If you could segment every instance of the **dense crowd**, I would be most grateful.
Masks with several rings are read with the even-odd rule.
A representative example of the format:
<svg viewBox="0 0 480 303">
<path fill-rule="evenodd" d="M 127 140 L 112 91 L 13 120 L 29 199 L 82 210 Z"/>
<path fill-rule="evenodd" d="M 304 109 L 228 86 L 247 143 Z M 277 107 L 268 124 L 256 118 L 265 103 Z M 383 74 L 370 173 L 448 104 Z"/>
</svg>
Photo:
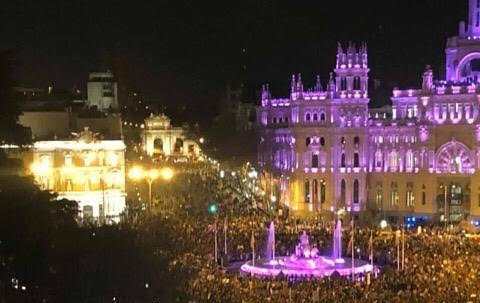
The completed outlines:
<svg viewBox="0 0 480 303">
<path fill-rule="evenodd" d="M 268 224 L 273 220 L 276 228 L 276 250 L 278 255 L 289 255 L 298 240 L 299 234 L 305 230 L 311 236 L 311 242 L 325 254 L 331 253 L 332 222 L 325 222 L 318 218 L 303 220 L 281 217 L 257 210 L 239 213 L 232 211 L 220 201 L 219 213 L 200 216 L 164 216 L 165 224 L 173 227 L 182 245 L 173 245 L 164 251 L 170 260 L 169 273 L 187 272 L 187 277 L 180 287 L 190 302 L 395 302 L 480 302 L 480 239 L 469 237 L 460 229 L 452 229 L 445 231 L 440 227 L 428 227 L 405 231 L 405 254 L 403 268 L 397 269 L 397 255 L 395 230 L 368 227 L 356 228 L 355 233 L 355 257 L 367 261 L 372 250 L 375 264 L 380 267 L 380 274 L 375 278 L 353 280 L 334 276 L 320 280 L 308 279 L 298 282 L 282 277 L 261 279 L 242 275 L 236 270 L 229 269 L 229 264 L 250 260 L 252 256 L 251 235 L 254 231 L 256 256 L 262 257 L 265 246 Z M 227 184 L 220 184 L 231 181 L 218 179 L 215 169 L 204 168 L 197 171 L 206 186 L 217 185 L 216 190 L 223 191 L 218 195 L 227 200 L 236 195 Z M 343 241 L 344 255 L 348 251 L 351 227 L 344 223 Z M 219 261 L 214 261 L 214 249 L 215 225 L 217 229 Z M 228 258 L 224 258 L 225 244 Z M 199 176 L 191 175 L 192 180 Z"/>
</svg>

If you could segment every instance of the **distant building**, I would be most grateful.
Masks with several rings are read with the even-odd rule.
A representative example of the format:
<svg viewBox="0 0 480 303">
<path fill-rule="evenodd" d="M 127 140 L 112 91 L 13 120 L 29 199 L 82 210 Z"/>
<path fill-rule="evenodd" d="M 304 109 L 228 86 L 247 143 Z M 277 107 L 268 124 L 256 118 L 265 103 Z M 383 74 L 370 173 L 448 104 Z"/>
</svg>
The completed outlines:
<svg viewBox="0 0 480 303">
<path fill-rule="evenodd" d="M 143 147 L 145 152 L 150 156 L 179 157 L 197 157 L 200 153 L 199 145 L 193 140 L 186 138 L 185 130 L 181 127 L 173 127 L 168 117 L 164 115 L 152 115 L 145 120 L 144 130 L 142 135 L 143 139 Z"/>
<path fill-rule="evenodd" d="M 68 109 L 62 110 L 24 111 L 19 117 L 19 123 L 25 127 L 30 128 L 33 140 L 69 139 L 71 133 L 83 130 L 86 127 L 95 132 L 101 133 L 104 138 L 113 139 L 120 139 L 122 135 L 121 118 L 119 114 L 106 114 L 98 112 L 73 112 Z"/>
<path fill-rule="evenodd" d="M 80 217 L 85 221 L 104 223 L 118 222 L 121 214 L 125 208 L 125 146 L 122 140 L 97 140 L 96 134 L 86 128 L 73 140 L 35 141 L 32 150 L 33 156 L 28 166 L 36 181 L 41 188 L 57 192 L 59 199 L 65 198 L 79 202 Z"/>
<path fill-rule="evenodd" d="M 99 110 L 103 111 L 111 109 L 118 110 L 119 106 L 118 101 L 118 90 L 117 83 L 112 72 L 108 71 L 106 72 L 98 72 L 90 73 L 87 88 L 88 100 L 87 102 L 88 106 L 96 106 Z"/>
</svg>

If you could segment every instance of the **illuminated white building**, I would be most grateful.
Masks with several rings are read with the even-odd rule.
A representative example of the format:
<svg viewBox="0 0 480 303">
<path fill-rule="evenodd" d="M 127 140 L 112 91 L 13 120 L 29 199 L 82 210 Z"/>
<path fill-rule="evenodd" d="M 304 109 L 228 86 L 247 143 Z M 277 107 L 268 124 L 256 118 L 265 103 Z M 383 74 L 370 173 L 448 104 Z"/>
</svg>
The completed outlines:
<svg viewBox="0 0 480 303">
<path fill-rule="evenodd" d="M 200 149 L 197 143 L 193 140 L 186 138 L 185 132 L 182 127 L 173 127 L 169 118 L 165 115 L 153 115 L 153 114 L 145 120 L 145 128 L 142 135 L 143 139 L 143 147 L 145 152 L 150 156 L 164 156 L 168 157 L 172 156 L 197 157 L 200 153 Z"/>
<path fill-rule="evenodd" d="M 33 162 L 30 168 L 36 181 L 41 188 L 51 190 L 58 193 L 58 199 L 64 198 L 77 201 L 79 205 L 80 217 L 84 219 L 104 223 L 118 222 L 121 214 L 125 208 L 125 161 L 124 156 L 125 146 L 122 140 L 96 140 L 94 134 L 86 128 L 78 135 L 76 140 L 62 141 L 36 141 L 33 146 Z"/>
</svg>

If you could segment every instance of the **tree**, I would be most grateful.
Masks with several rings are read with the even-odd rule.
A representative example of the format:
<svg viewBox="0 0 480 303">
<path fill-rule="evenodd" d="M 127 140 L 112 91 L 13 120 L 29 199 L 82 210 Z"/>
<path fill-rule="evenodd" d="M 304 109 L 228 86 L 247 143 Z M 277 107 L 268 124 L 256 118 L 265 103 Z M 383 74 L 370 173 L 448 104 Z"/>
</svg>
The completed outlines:
<svg viewBox="0 0 480 303">
<path fill-rule="evenodd" d="M 13 77 L 14 55 L 12 51 L 2 51 L 0 54 L 0 131 L 0 143 L 23 145 L 30 143 L 31 137 L 28 129 L 22 126 L 18 122 L 18 117 L 21 113 L 20 104 L 13 91 L 14 82 Z"/>
</svg>

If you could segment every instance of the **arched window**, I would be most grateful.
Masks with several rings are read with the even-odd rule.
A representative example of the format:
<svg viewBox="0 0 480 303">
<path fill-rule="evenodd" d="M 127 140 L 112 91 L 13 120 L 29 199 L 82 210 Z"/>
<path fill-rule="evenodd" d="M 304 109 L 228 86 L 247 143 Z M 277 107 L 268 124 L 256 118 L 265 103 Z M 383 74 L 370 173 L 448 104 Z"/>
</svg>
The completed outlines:
<svg viewBox="0 0 480 303">
<path fill-rule="evenodd" d="M 341 187 L 340 200 L 341 206 L 345 206 L 346 194 L 346 182 L 343 178 L 341 181 Z"/>
<path fill-rule="evenodd" d="M 406 206 L 409 207 L 413 207 L 414 205 L 414 197 L 413 184 L 412 182 L 408 182 L 407 184 L 406 199 Z"/>
<path fill-rule="evenodd" d="M 381 168 L 382 167 L 383 157 L 382 152 L 381 150 L 377 150 L 375 154 L 375 165 L 377 168 Z"/>
<path fill-rule="evenodd" d="M 383 190 L 382 183 L 378 182 L 376 188 L 376 197 L 375 195 L 376 206 L 380 208 L 383 208 Z"/>
<path fill-rule="evenodd" d="M 344 168 L 346 167 L 346 157 L 345 153 L 342 153 L 341 156 L 341 167 Z"/>
<path fill-rule="evenodd" d="M 311 139 L 312 138 L 308 137 L 306 139 L 306 146 L 308 147 L 311 143 Z"/>
<path fill-rule="evenodd" d="M 410 170 L 414 168 L 414 156 L 412 151 L 410 150 L 409 149 L 406 153 L 406 166 L 407 170 Z"/>
<path fill-rule="evenodd" d="M 163 146 L 163 142 L 161 138 L 156 138 L 154 141 L 153 146 L 154 144 L 154 154 L 163 154 L 164 151 Z"/>
<path fill-rule="evenodd" d="M 318 180 L 316 179 L 314 179 L 312 183 L 313 191 L 313 203 L 316 204 L 318 203 Z"/>
<path fill-rule="evenodd" d="M 423 206 L 424 205 L 426 204 L 426 186 L 424 185 L 422 185 L 422 198 L 421 202 Z"/>
<path fill-rule="evenodd" d="M 175 142 L 174 148 L 174 152 L 176 153 L 180 153 L 183 152 L 183 143 L 184 143 L 182 139 L 181 138 L 177 138 Z"/>
<path fill-rule="evenodd" d="M 341 80 L 341 90 L 343 91 L 347 90 L 347 79 L 344 77 L 342 77 Z"/>
<path fill-rule="evenodd" d="M 326 184 L 325 180 L 321 180 L 320 183 L 320 203 L 325 203 L 326 199 Z"/>
<path fill-rule="evenodd" d="M 396 151 L 392 151 L 390 154 L 390 162 L 389 164 L 390 168 L 396 170 L 398 166 L 398 160 L 397 153 Z"/>
<path fill-rule="evenodd" d="M 320 144 L 321 146 L 325 146 L 325 138 L 324 137 L 320 137 Z"/>
<path fill-rule="evenodd" d="M 359 202 L 359 182 L 356 178 L 354 181 L 353 188 L 353 203 L 358 204 Z"/>
<path fill-rule="evenodd" d="M 313 121 L 318 121 L 318 115 L 319 114 L 315 113 L 313 115 Z"/>
<path fill-rule="evenodd" d="M 358 147 L 358 146 L 360 143 L 360 138 L 357 136 L 355 136 L 353 142 L 356 147 Z"/>
<path fill-rule="evenodd" d="M 360 153 L 356 152 L 354 154 L 354 167 L 356 168 L 360 167 L 359 162 L 359 154 Z"/>
<path fill-rule="evenodd" d="M 310 113 L 307 113 L 305 117 L 306 122 L 307 121 L 311 121 L 311 117 Z"/>
<path fill-rule="evenodd" d="M 318 168 L 319 164 L 319 158 L 317 154 L 313 154 L 312 157 L 312 168 Z"/>
<path fill-rule="evenodd" d="M 354 76 L 354 90 L 360 90 L 361 88 L 361 84 L 360 77 L 356 76 L 355 78 Z"/>
<path fill-rule="evenodd" d="M 391 187 L 390 202 L 391 206 L 398 206 L 399 199 L 398 188 L 396 181 L 391 183 Z"/>
<path fill-rule="evenodd" d="M 310 183 L 309 179 L 306 179 L 304 185 L 305 199 L 305 203 L 310 203 Z"/>
<path fill-rule="evenodd" d="M 326 118 L 325 113 L 321 113 L 320 118 L 320 119 L 322 122 L 326 120 Z"/>
</svg>

